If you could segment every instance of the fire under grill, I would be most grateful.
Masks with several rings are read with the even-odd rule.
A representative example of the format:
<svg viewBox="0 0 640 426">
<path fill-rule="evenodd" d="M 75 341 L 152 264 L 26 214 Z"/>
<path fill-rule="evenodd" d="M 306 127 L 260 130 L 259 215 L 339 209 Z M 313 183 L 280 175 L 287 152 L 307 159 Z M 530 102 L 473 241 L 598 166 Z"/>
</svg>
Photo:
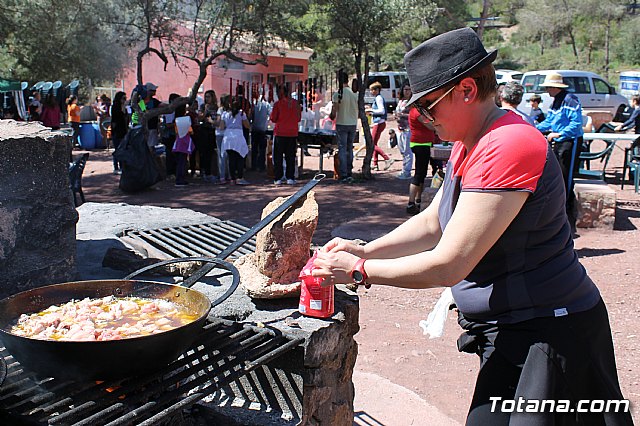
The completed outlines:
<svg viewBox="0 0 640 426">
<path fill-rule="evenodd" d="M 15 425 L 123 425 L 194 424 L 183 419 L 193 405 L 204 399 L 213 398 L 229 389 L 228 395 L 248 381 L 253 388 L 259 387 L 274 395 L 262 395 L 265 403 L 274 399 L 284 401 L 285 407 L 278 407 L 279 411 L 290 413 L 290 417 L 301 417 L 301 407 L 291 401 L 301 401 L 301 383 L 269 364 L 277 364 L 279 358 L 300 346 L 304 339 L 291 337 L 274 330 L 211 317 L 195 344 L 178 359 L 161 370 L 151 374 L 106 382 L 88 382 L 82 383 L 39 377 L 24 369 L 4 348 L 0 348 L 0 353 L 8 363 L 8 375 L 0 390 L 0 423 Z"/>
<path fill-rule="evenodd" d="M 210 223 L 161 228 L 148 230 L 128 230 L 123 233 L 122 239 L 137 249 L 142 249 L 148 252 L 152 250 L 157 252 L 148 254 L 156 257 L 160 256 L 168 258 L 193 257 L 201 256 L 216 257 L 248 231 L 248 228 L 231 221 L 220 221 Z M 229 258 L 230 260 L 255 251 L 255 236 L 233 252 Z"/>
</svg>

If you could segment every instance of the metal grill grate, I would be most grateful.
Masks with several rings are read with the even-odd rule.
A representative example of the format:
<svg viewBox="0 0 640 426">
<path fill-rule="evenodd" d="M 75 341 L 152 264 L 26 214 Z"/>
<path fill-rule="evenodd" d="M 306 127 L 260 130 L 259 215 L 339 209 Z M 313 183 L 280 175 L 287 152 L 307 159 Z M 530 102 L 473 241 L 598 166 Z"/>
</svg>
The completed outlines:
<svg viewBox="0 0 640 426">
<path fill-rule="evenodd" d="M 163 424 L 207 396 L 262 367 L 300 345 L 305 339 L 297 339 L 267 329 L 216 318 L 205 326 L 201 336 L 191 349 L 174 362 L 158 372 L 148 375 L 108 382 L 88 382 L 82 383 L 62 381 L 51 378 L 37 378 L 12 358 L 5 348 L 0 348 L 0 354 L 6 358 L 9 367 L 7 379 L 0 390 L 0 421 L 9 424 L 57 425 L 150 425 Z"/>
<path fill-rule="evenodd" d="M 124 232 L 123 239 L 135 247 L 152 248 L 164 254 L 169 258 L 190 257 L 199 256 L 216 257 L 225 249 L 245 233 L 249 228 L 230 221 L 220 221 L 211 223 L 162 228 L 149 230 L 129 230 Z M 230 260 L 255 251 L 255 237 L 253 237 L 230 256 Z"/>
</svg>

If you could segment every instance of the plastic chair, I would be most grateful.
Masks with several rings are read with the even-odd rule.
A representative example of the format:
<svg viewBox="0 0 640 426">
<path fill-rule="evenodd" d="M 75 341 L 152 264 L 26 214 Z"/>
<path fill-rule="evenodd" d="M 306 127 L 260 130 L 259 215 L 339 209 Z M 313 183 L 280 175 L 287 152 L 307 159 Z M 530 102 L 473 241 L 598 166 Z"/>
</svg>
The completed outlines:
<svg viewBox="0 0 640 426">
<path fill-rule="evenodd" d="M 615 141 L 604 141 L 606 145 L 604 149 L 598 152 L 584 152 L 580 153 L 579 159 L 581 166 L 583 163 L 585 167 L 580 167 L 575 177 L 590 179 L 605 180 L 605 170 L 615 146 Z M 601 170 L 591 170 L 591 162 L 599 159 L 602 166 Z"/>
<path fill-rule="evenodd" d="M 87 160 L 89 156 L 89 153 L 84 153 L 82 156 L 69 165 L 69 185 L 72 192 L 74 201 L 74 205 L 77 207 L 86 201 L 82 189 L 82 185 L 81 180 L 82 176 Z M 78 193 L 81 203 L 78 203 L 77 196 Z"/>
<path fill-rule="evenodd" d="M 634 187 L 635 192 L 639 193 L 640 173 L 640 134 L 639 138 L 635 140 L 629 148 L 625 148 L 625 161 L 623 166 L 623 170 L 621 184 L 621 189 L 624 189 L 624 185 L 625 177 L 627 169 L 629 170 L 629 178 L 633 175 Z"/>
</svg>

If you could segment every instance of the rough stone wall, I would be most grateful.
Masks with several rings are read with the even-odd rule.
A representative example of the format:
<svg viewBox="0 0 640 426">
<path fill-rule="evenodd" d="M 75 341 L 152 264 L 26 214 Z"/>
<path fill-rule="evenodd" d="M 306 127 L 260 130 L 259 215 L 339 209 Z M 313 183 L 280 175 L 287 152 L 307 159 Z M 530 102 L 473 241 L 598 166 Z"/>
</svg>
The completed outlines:
<svg viewBox="0 0 640 426">
<path fill-rule="evenodd" d="M 0 120 L 0 298 L 28 289 L 54 283 L 68 281 L 75 277 L 76 240 L 75 229 L 78 218 L 68 181 L 68 171 L 71 149 L 71 139 L 63 133 L 51 131 L 37 123 L 26 123 L 9 120 Z"/>
<path fill-rule="evenodd" d="M 598 129 L 602 124 L 607 123 L 613 120 L 613 114 L 607 111 L 583 111 L 583 114 L 591 117 L 594 129 L 594 131 Z"/>
<path fill-rule="evenodd" d="M 359 330 L 358 318 L 359 314 L 358 297 L 353 293 L 349 292 L 340 295 L 343 300 L 340 304 L 340 312 L 332 317 L 332 327 L 321 328 L 311 334 L 307 341 L 304 359 L 305 371 L 303 391 L 303 408 L 302 425 L 345 426 L 352 425 L 354 416 L 353 402 L 355 393 L 352 378 L 358 351 L 357 344 L 353 337 Z"/>
</svg>

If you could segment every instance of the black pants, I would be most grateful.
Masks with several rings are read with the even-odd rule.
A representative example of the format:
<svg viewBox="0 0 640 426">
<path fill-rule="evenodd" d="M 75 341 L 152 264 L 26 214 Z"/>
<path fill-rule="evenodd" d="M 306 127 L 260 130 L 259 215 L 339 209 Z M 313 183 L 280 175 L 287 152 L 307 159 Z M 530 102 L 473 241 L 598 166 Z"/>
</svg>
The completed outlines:
<svg viewBox="0 0 640 426">
<path fill-rule="evenodd" d="M 237 179 L 243 179 L 243 174 L 245 159 L 240 154 L 233 150 L 227 150 L 228 159 L 229 165 L 229 173 L 231 180 L 235 181 Z"/>
<path fill-rule="evenodd" d="M 114 146 L 114 150 L 113 165 L 114 171 L 120 170 L 120 164 L 116 158 L 115 157 L 115 152 L 118 148 L 124 137 L 118 137 L 112 136 L 112 142 Z"/>
<path fill-rule="evenodd" d="M 165 132 L 161 134 L 161 142 L 165 147 L 166 172 L 167 176 L 176 175 L 176 154 L 172 151 L 176 136 L 174 132 Z"/>
<path fill-rule="evenodd" d="M 415 157 L 414 165 L 415 169 L 414 175 L 412 179 L 412 184 L 418 186 L 422 186 L 424 182 L 427 175 L 428 168 L 431 157 L 430 152 L 430 147 L 425 145 L 417 145 L 411 148 L 411 150 Z"/>
<path fill-rule="evenodd" d="M 266 144 L 267 146 L 266 131 L 255 130 L 255 129 L 251 131 L 251 169 L 253 170 L 264 171 L 266 167 Z"/>
<path fill-rule="evenodd" d="M 543 400 L 569 400 L 573 409 L 579 400 L 623 400 L 618 380 L 611 334 L 606 308 L 601 299 L 596 306 L 589 310 L 564 316 L 534 319 L 515 324 L 498 325 L 469 321 L 461 315 L 458 322 L 466 331 L 457 342 L 460 350 L 479 354 L 481 364 L 466 424 L 472 426 L 531 425 L 632 425 L 630 413 L 580 413 L 575 410 L 569 413 L 540 413 L 518 412 L 501 412 L 503 400 L 518 401 L 520 397 L 526 401 Z"/>
<path fill-rule="evenodd" d="M 295 165 L 297 142 L 297 137 L 289 137 L 275 136 L 273 160 L 274 162 L 274 176 L 275 180 L 281 180 L 284 174 L 283 167 L 283 157 L 286 164 L 286 179 L 291 180 L 295 179 Z"/>
<path fill-rule="evenodd" d="M 213 175 L 217 176 L 219 174 L 217 162 L 214 164 L 213 160 L 216 149 L 216 142 L 214 129 L 202 125 L 198 130 L 194 140 L 196 148 L 199 158 L 201 174 L 209 176 Z M 195 155 L 192 155 L 191 160 L 191 165 L 192 173 L 195 172 Z"/>
<path fill-rule="evenodd" d="M 574 140 L 559 142 L 555 142 L 553 146 L 553 150 L 560 164 L 564 181 L 566 194 L 566 211 L 572 231 L 576 230 L 577 210 L 576 198 L 574 191 L 574 179 L 579 169 L 579 157 L 582 150 L 583 137 L 577 139 L 577 145 L 574 160 L 573 172 L 571 182 L 569 182 L 569 172 L 571 165 L 573 146 Z"/>
</svg>

